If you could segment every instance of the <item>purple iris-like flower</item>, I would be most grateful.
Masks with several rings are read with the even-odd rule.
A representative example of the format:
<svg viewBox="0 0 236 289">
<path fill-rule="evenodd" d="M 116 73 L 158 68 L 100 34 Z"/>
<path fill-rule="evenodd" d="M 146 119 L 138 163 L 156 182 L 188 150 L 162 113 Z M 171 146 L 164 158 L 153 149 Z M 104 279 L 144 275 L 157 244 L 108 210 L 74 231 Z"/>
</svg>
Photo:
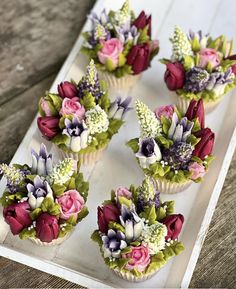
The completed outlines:
<svg viewBox="0 0 236 289">
<path fill-rule="evenodd" d="M 68 139 L 66 143 L 67 147 L 74 152 L 78 152 L 82 149 L 86 147 L 88 142 L 89 131 L 84 121 L 80 122 L 77 117 L 74 116 L 72 120 L 72 121 L 66 118 L 65 121 L 65 126 L 66 126 L 62 133 L 68 136 Z"/>
<path fill-rule="evenodd" d="M 31 208 L 34 209 L 40 207 L 45 197 L 49 197 L 49 198 L 53 199 L 53 195 L 52 190 L 47 181 L 46 180 L 42 180 L 38 175 L 34 178 L 33 184 L 29 183 L 27 184 L 28 196 L 28 202 Z"/>
<path fill-rule="evenodd" d="M 128 246 L 125 240 L 125 234 L 120 231 L 116 231 L 112 229 L 109 229 L 107 235 L 102 236 L 103 245 L 104 257 L 106 258 L 111 257 L 115 258 L 119 258 L 121 253 L 121 250 Z"/>
<path fill-rule="evenodd" d="M 31 153 L 32 159 L 32 165 L 31 172 L 32 174 L 45 175 L 49 175 L 52 171 L 52 154 L 48 154 L 47 151 L 46 146 L 43 144 L 41 144 L 39 154 L 38 154 L 32 149 Z"/>
<path fill-rule="evenodd" d="M 66 118 L 65 120 L 65 124 L 66 128 L 63 130 L 63 134 L 67 135 L 68 137 L 79 136 L 81 135 L 83 131 L 87 129 L 84 125 L 83 122 L 79 122 L 78 118 L 74 116 L 72 120 L 72 121 Z"/>
<path fill-rule="evenodd" d="M 188 38 L 191 42 L 191 40 L 196 40 L 194 39 L 198 40 L 201 49 L 204 48 L 206 48 L 207 42 L 209 35 L 210 34 L 203 35 L 203 32 L 200 30 L 196 32 L 195 32 L 190 29 L 189 32 Z"/>
<path fill-rule="evenodd" d="M 172 117 L 172 120 L 171 125 L 168 132 L 168 138 L 173 140 L 175 142 L 186 142 L 188 137 L 190 136 L 194 123 L 189 121 L 188 121 L 187 117 L 183 117 L 183 118 L 179 120 L 177 115 L 175 112 Z"/>
<path fill-rule="evenodd" d="M 129 243 L 138 239 L 143 229 L 143 222 L 136 212 L 134 207 L 130 208 L 128 208 L 124 205 L 122 205 L 121 208 L 121 213 L 120 220 L 122 225 L 125 229 L 125 234 L 126 242 Z"/>
<path fill-rule="evenodd" d="M 100 14 L 100 18 L 95 12 L 91 12 L 91 13 L 88 17 L 92 22 L 93 26 L 96 26 L 97 23 L 98 25 L 98 23 L 102 25 L 102 26 L 106 26 L 108 24 L 109 20 L 107 13 L 105 9 L 104 8 Z"/>
<path fill-rule="evenodd" d="M 111 103 L 109 110 L 109 116 L 112 118 L 124 119 L 125 116 L 127 112 L 133 109 L 131 106 L 129 106 L 132 100 L 132 98 L 133 97 L 129 96 L 123 100 L 122 100 L 121 96 L 117 96 L 116 100 L 115 101 Z"/>
<path fill-rule="evenodd" d="M 138 40 L 139 34 L 137 27 L 133 26 L 130 26 L 130 21 L 127 21 L 122 27 L 116 26 L 115 28 L 117 35 L 118 39 L 123 43 L 125 43 L 129 41 L 133 41 L 133 44 L 136 45 Z"/>
</svg>

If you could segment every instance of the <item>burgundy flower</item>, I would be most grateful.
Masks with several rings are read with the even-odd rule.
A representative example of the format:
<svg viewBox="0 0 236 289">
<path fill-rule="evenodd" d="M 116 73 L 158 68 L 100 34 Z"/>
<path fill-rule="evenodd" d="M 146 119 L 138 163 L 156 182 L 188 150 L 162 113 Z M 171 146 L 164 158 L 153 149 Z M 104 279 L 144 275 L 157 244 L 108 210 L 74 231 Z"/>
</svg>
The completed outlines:
<svg viewBox="0 0 236 289">
<path fill-rule="evenodd" d="M 107 204 L 102 207 L 98 207 L 97 212 L 98 224 L 100 232 L 105 233 L 107 233 L 108 229 L 108 225 L 110 221 L 119 221 L 119 217 L 120 213 L 119 209 L 114 205 L 112 204 Z"/>
<path fill-rule="evenodd" d="M 138 44 L 132 47 L 132 48 L 127 56 L 127 64 L 132 66 L 132 71 L 133 69 L 134 74 L 138 74 L 147 69 L 150 63 L 150 58 L 151 50 L 149 44 L 145 43 L 143 44 Z"/>
<path fill-rule="evenodd" d="M 204 127 L 204 109 L 203 100 L 201 99 L 197 101 L 193 100 L 192 99 L 189 105 L 189 106 L 185 115 L 190 121 L 196 118 L 198 118 L 201 128 L 202 130 Z"/>
<path fill-rule="evenodd" d="M 38 117 L 37 121 L 38 127 L 40 131 L 44 137 L 50 140 L 51 139 L 57 135 L 59 131 L 59 119 L 56 117 L 51 116 L 47 116 L 45 117 Z"/>
<path fill-rule="evenodd" d="M 183 87 L 185 79 L 185 72 L 184 68 L 182 64 L 178 62 L 174 62 L 176 63 L 167 63 L 166 66 L 167 67 L 166 70 L 164 77 L 164 81 L 165 81 L 167 86 L 169 90 L 173 91 L 179 89 L 180 89 Z"/>
<path fill-rule="evenodd" d="M 146 15 L 144 11 L 142 11 L 139 15 L 133 22 L 132 24 L 139 29 L 144 29 L 148 24 L 148 34 L 151 38 L 151 15 L 149 16 Z"/>
<path fill-rule="evenodd" d="M 205 128 L 195 133 L 196 138 L 202 138 L 196 146 L 193 152 L 193 155 L 198 157 L 203 160 L 205 156 L 207 156 L 211 154 L 213 149 L 215 137 L 215 134 L 209 128 Z"/>
<path fill-rule="evenodd" d="M 29 202 L 23 202 L 21 203 L 17 203 L 4 208 L 3 213 L 6 223 L 9 224 L 12 234 L 15 235 L 19 234 L 22 230 L 32 224 L 32 221 L 29 214 L 30 212 L 30 207 L 28 203 Z"/>
<path fill-rule="evenodd" d="M 77 87 L 73 84 L 67 81 L 63 82 L 61 82 L 58 86 L 58 91 L 59 95 L 63 98 L 69 98 L 71 99 L 75 97 L 78 97 L 78 92 Z"/>
<path fill-rule="evenodd" d="M 43 213 L 37 218 L 36 223 L 36 237 L 40 239 L 43 242 L 50 242 L 54 239 L 57 239 L 59 235 L 59 228 L 58 221 L 56 217 L 51 215 L 47 213 Z"/>
<path fill-rule="evenodd" d="M 167 229 L 167 233 L 166 240 L 170 239 L 174 240 L 179 238 L 178 237 L 181 231 L 183 223 L 184 223 L 184 216 L 181 214 L 172 214 L 174 215 L 170 215 L 164 218 L 161 222 L 166 225 Z"/>
<path fill-rule="evenodd" d="M 232 55 L 226 58 L 227 59 L 232 60 L 236 60 L 236 54 L 235 54 L 233 55 Z M 236 64 L 235 64 L 231 66 L 232 70 L 232 71 L 236 76 Z"/>
</svg>

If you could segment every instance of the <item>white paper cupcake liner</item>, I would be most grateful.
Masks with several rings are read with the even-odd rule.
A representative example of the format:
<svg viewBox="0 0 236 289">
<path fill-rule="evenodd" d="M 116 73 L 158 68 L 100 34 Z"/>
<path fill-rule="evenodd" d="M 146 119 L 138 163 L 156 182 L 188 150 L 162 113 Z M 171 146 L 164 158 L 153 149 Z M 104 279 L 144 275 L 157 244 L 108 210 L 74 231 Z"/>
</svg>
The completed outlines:
<svg viewBox="0 0 236 289">
<path fill-rule="evenodd" d="M 64 151 L 60 149 L 60 153 L 63 159 L 64 158 L 71 158 L 75 161 L 77 162 L 80 161 L 81 163 L 81 165 L 91 165 L 97 162 L 100 158 L 103 152 L 106 148 L 108 146 L 106 146 L 102 148 L 92 152 L 83 154 L 77 153 L 68 152 L 64 152 Z"/>
<path fill-rule="evenodd" d="M 99 79 L 103 80 L 107 83 L 109 90 L 112 94 L 113 100 L 111 98 L 111 101 L 114 101 L 118 93 L 121 92 L 125 93 L 127 95 L 140 79 L 142 74 L 141 73 L 137 75 L 127 75 L 120 78 L 115 77 L 114 75 L 108 72 L 100 71 L 99 72 Z"/>
<path fill-rule="evenodd" d="M 46 246 L 48 247 L 58 245 L 62 243 L 63 242 L 68 239 L 72 232 L 68 232 L 70 233 L 67 233 L 64 237 L 55 239 L 48 243 L 49 242 L 42 242 L 40 239 L 36 238 L 29 238 L 30 241 L 39 246 Z"/>
<path fill-rule="evenodd" d="M 182 110 L 184 112 L 186 112 L 190 103 L 191 100 L 188 100 L 184 99 L 174 92 L 171 92 L 171 97 L 174 98 L 174 103 L 178 105 Z M 204 106 L 205 112 L 206 114 L 211 112 L 218 106 L 221 101 L 223 97 L 221 97 L 214 101 L 208 102 L 204 101 Z"/>
<path fill-rule="evenodd" d="M 139 277 L 135 276 L 129 272 L 123 272 L 117 269 L 112 269 L 113 272 L 121 278 L 130 282 L 141 282 L 145 281 L 149 279 L 159 271 L 159 268 L 158 270 L 154 270 L 147 274 L 143 274 L 145 275 Z"/>
<path fill-rule="evenodd" d="M 167 180 L 163 179 L 155 179 L 156 185 L 159 192 L 166 194 L 173 194 L 184 191 L 185 190 L 191 185 L 193 181 L 191 180 L 187 181 L 183 183 L 177 183 L 171 182 Z"/>
</svg>

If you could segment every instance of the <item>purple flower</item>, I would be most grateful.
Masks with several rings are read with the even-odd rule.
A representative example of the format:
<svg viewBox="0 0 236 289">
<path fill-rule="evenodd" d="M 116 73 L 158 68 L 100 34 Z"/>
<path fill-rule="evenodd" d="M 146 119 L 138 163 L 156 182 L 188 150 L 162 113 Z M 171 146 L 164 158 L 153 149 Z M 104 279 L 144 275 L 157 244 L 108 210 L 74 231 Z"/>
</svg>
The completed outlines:
<svg viewBox="0 0 236 289">
<path fill-rule="evenodd" d="M 158 145 L 153 138 L 143 138 L 145 139 L 140 139 L 139 144 L 139 150 L 137 154 L 136 152 L 136 156 L 139 160 L 140 165 L 142 168 L 146 168 L 150 166 L 149 165 L 154 163 L 157 161 L 161 160 L 161 153 L 160 149 Z"/>
<path fill-rule="evenodd" d="M 168 138 L 173 140 L 175 142 L 186 142 L 188 137 L 189 136 L 190 136 L 194 123 L 189 121 L 188 121 L 187 117 L 183 117 L 183 118 L 179 120 L 177 115 L 174 111 L 172 118 L 171 126 L 170 127 L 168 133 Z"/>
<path fill-rule="evenodd" d="M 53 199 L 53 194 L 52 190 L 47 181 L 43 180 L 37 175 L 34 179 L 33 184 L 29 183 L 27 184 L 28 196 L 28 202 L 31 208 L 34 209 L 40 207 L 45 197 L 49 197 L 49 198 Z"/>
<path fill-rule="evenodd" d="M 87 67 L 86 74 L 82 78 L 78 84 L 78 94 L 80 98 L 83 98 L 86 92 L 88 92 L 92 94 L 96 101 L 97 104 L 97 102 L 101 97 L 101 96 L 105 94 L 105 92 L 101 89 L 98 77 L 98 74 L 93 60 L 92 59 Z"/>
<path fill-rule="evenodd" d="M 104 8 L 100 14 L 100 18 L 95 12 L 90 12 L 92 13 L 88 16 L 88 20 L 89 18 L 92 22 L 93 27 L 94 26 L 99 23 L 100 24 L 103 26 L 104 26 L 108 25 L 109 21 L 109 19 L 107 13 L 105 9 Z"/>
<path fill-rule="evenodd" d="M 210 78 L 210 74 L 204 69 L 199 67 L 194 67 L 188 71 L 185 76 L 186 82 L 185 80 L 184 90 L 186 90 L 188 92 L 197 93 L 203 91 L 207 86 Z"/>
<path fill-rule="evenodd" d="M 124 119 L 125 115 L 128 111 L 132 110 L 133 108 L 129 106 L 132 100 L 132 98 L 133 97 L 129 96 L 125 99 L 124 98 L 123 102 L 121 96 L 118 96 L 115 101 L 111 103 L 109 110 L 109 116 L 112 118 Z"/>
<path fill-rule="evenodd" d="M 116 26 L 115 29 L 117 34 L 117 38 L 123 43 L 125 43 L 129 41 L 132 41 L 135 46 L 136 46 L 139 35 L 138 29 L 134 25 L 130 27 L 130 23 L 128 20 L 122 27 Z"/>
<path fill-rule="evenodd" d="M 125 240 L 125 235 L 121 231 L 117 231 L 117 232 L 112 229 L 109 229 L 107 235 L 102 236 L 103 245 L 104 257 L 105 258 L 111 257 L 115 258 L 119 258 L 121 253 L 121 250 L 128 246 Z"/>
<path fill-rule="evenodd" d="M 201 49 L 206 48 L 207 44 L 207 39 L 208 41 L 209 34 L 203 35 L 202 31 L 200 30 L 196 32 L 195 32 L 190 29 L 189 32 L 188 38 L 190 41 L 195 40 L 197 40 L 199 42 L 200 46 L 199 48 Z"/>
<path fill-rule="evenodd" d="M 165 149 L 163 152 L 163 161 L 168 163 L 169 166 L 176 170 L 183 169 L 187 169 L 189 163 L 192 157 L 193 153 L 193 149 L 191 145 L 191 144 L 184 142 L 178 142 L 176 143 L 168 149 Z"/>
<path fill-rule="evenodd" d="M 52 171 L 52 154 L 48 154 L 47 151 L 46 146 L 42 143 L 40 147 L 40 150 L 38 155 L 33 149 L 31 150 L 32 162 L 31 172 L 32 174 L 45 175 L 49 175 Z"/>
<path fill-rule="evenodd" d="M 77 152 L 86 147 L 87 147 L 88 138 L 89 132 L 86 126 L 84 121 L 80 122 L 79 122 L 78 118 L 74 116 L 72 120 L 72 121 L 66 118 L 65 121 L 65 126 L 66 126 L 62 133 L 68 136 L 68 139 L 66 143 L 67 147 L 74 152 Z"/>
<path fill-rule="evenodd" d="M 141 234 L 143 227 L 143 223 L 141 219 L 136 212 L 134 207 L 130 208 L 132 209 L 125 207 L 127 206 L 123 205 L 121 207 L 121 213 L 120 220 L 122 225 L 125 229 L 125 238 L 127 243 L 129 243 L 138 239 Z"/>
</svg>

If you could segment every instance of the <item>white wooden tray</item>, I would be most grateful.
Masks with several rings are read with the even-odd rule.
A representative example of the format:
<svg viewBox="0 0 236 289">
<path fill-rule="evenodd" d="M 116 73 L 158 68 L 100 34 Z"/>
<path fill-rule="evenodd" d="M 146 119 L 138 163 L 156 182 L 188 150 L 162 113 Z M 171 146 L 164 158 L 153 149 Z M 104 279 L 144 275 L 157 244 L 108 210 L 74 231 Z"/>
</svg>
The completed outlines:
<svg viewBox="0 0 236 289">
<path fill-rule="evenodd" d="M 142 174 L 136 163 L 133 154 L 125 145 L 126 141 L 138 135 L 138 126 L 134 111 L 129 114 L 126 124 L 113 139 L 100 162 L 94 167 L 86 168 L 85 174 L 90 180 L 90 191 L 88 202 L 90 213 L 88 217 L 82 221 L 69 239 L 61 245 L 51 248 L 38 247 L 29 241 L 23 241 L 11 234 L 2 217 L 2 207 L 0 211 L 0 255 L 90 288 L 103 288 L 110 287 L 131 288 L 136 287 L 141 288 L 188 287 L 196 263 L 227 172 L 236 143 L 235 119 L 236 107 L 236 95 L 226 97 L 221 105 L 206 118 L 207 125 L 211 127 L 216 133 L 215 155 L 217 156 L 203 184 L 194 184 L 187 191 L 171 196 L 162 196 L 163 200 L 174 199 L 176 203 L 176 212 L 180 212 L 185 215 L 186 220 L 181 238 L 185 245 L 186 249 L 181 255 L 173 259 L 150 280 L 139 284 L 129 283 L 114 275 L 106 266 L 101 258 L 98 246 L 90 240 L 90 235 L 96 227 L 96 207 L 109 196 L 110 190 L 120 185 L 139 184 L 142 179 Z M 176 23 L 186 30 L 190 27 L 195 30 L 202 28 L 215 34 L 225 33 L 232 37 L 236 27 L 235 20 L 228 23 L 227 19 L 234 19 L 235 4 L 233 0 L 224 1 L 216 0 L 204 1 L 184 0 L 178 1 L 164 0 L 130 0 L 131 4 L 135 11 L 139 12 L 144 8 L 153 15 L 153 29 L 154 35 L 158 35 L 161 45 L 161 51 L 157 58 L 170 56 L 170 46 L 168 39 Z M 145 73 L 142 79 L 131 94 L 153 107 L 169 103 L 168 92 L 163 81 L 164 66 L 159 63 L 156 58 L 151 69 Z M 83 40 L 80 36 L 50 90 L 55 91 L 58 83 L 63 80 L 74 78 L 77 82 L 81 77 L 86 64 L 83 56 L 78 54 Z M 11 162 L 23 163 L 30 162 L 29 154 L 31 146 L 38 148 L 39 144 L 43 141 L 37 132 L 36 122 L 34 120 Z M 122 5 L 123 0 L 99 0 L 94 7 L 94 11 L 101 11 L 103 7 L 116 9 Z M 0 187 L 0 193 L 4 192 L 5 182 L 1 180 Z M 89 23 L 85 24 L 84 30 L 89 29 Z M 226 6 L 231 8 L 226 10 Z"/>
</svg>

